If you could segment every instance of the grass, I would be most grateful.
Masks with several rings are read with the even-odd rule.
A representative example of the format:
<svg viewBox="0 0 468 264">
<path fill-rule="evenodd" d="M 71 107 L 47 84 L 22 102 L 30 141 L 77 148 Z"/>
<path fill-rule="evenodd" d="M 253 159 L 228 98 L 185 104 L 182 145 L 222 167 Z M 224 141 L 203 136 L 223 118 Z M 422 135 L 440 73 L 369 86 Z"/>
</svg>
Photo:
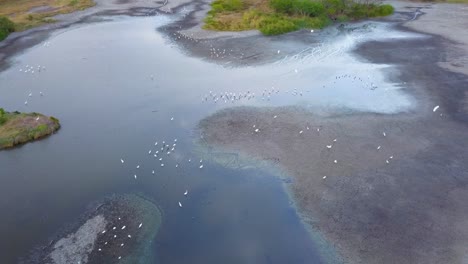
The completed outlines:
<svg viewBox="0 0 468 264">
<path fill-rule="evenodd" d="M 0 0 L 0 17 L 6 17 L 14 23 L 14 31 L 21 31 L 44 24 L 56 22 L 53 16 L 60 14 L 70 13 L 79 10 L 85 9 L 95 5 L 94 0 Z M 46 7 L 48 8 L 46 10 L 39 12 L 30 12 L 31 8 Z M 0 34 L 0 36 L 0 42 L 2 39 Z"/>
<path fill-rule="evenodd" d="M 204 27 L 206 29 L 224 31 L 239 31 L 257 29 L 265 35 L 277 35 L 297 30 L 302 28 L 317 29 L 323 28 L 329 25 L 335 21 L 341 22 L 366 18 L 384 16 L 392 14 L 394 10 L 392 6 L 388 5 L 366 4 L 358 3 L 347 0 L 215 0 L 211 5 L 211 9 L 206 16 Z"/>
<path fill-rule="evenodd" d="M 464 4 L 468 4 L 468 0 L 444 0 L 446 1 L 442 0 L 437 2 L 446 3 L 455 3 Z"/>
<path fill-rule="evenodd" d="M 0 108 L 0 149 L 8 148 L 47 136 L 57 131 L 60 127 L 59 121 L 53 117 L 47 117 L 41 114 L 33 113 L 7 112 Z"/>
</svg>

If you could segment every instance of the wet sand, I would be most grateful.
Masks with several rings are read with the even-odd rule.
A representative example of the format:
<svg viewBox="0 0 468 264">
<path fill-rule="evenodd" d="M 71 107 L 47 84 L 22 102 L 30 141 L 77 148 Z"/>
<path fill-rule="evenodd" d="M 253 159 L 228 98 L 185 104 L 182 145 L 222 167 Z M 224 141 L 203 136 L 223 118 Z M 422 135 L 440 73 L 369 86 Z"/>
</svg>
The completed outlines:
<svg viewBox="0 0 468 264">
<path fill-rule="evenodd" d="M 154 257 L 150 250 L 151 245 L 162 223 L 162 212 L 153 202 L 142 196 L 131 194 L 115 195 L 94 203 L 81 219 L 76 223 L 65 225 L 57 236 L 47 245 L 39 247 L 28 260 L 21 263 L 43 263 L 56 264 L 79 263 L 153 263 Z"/>
<path fill-rule="evenodd" d="M 398 64 L 398 72 L 387 72 L 389 80 L 407 83 L 406 91 L 417 98 L 417 109 L 408 113 L 391 115 L 346 112 L 334 112 L 325 117 L 315 115 L 307 109 L 299 107 L 267 108 L 230 108 L 208 117 L 200 122 L 201 132 L 208 145 L 221 150 L 240 153 L 260 160 L 277 161 L 280 168 L 293 179 L 289 189 L 305 220 L 312 228 L 322 233 L 339 251 L 347 263 L 463 263 L 467 261 L 468 253 L 465 246 L 468 242 L 468 210 L 463 201 L 467 200 L 468 166 L 465 161 L 468 154 L 467 114 L 468 110 L 466 83 L 467 76 L 440 67 L 454 60 L 455 67 L 460 68 L 455 60 L 466 55 L 461 47 L 446 35 L 464 31 L 459 28 L 426 40 L 407 40 L 395 42 L 368 42 L 359 46 L 355 53 L 363 60 L 379 63 Z M 273 55 L 283 40 L 293 37 L 309 42 L 311 37 L 297 32 L 269 39 L 265 48 L 265 38 L 257 38 L 257 32 L 212 34 L 199 29 L 189 31 L 193 26 L 198 27 L 206 6 L 206 2 L 194 2 L 197 14 L 191 13 L 184 19 L 161 29 L 174 39 L 182 35 L 178 43 L 191 55 L 220 63 L 230 63 L 244 65 L 262 64 L 277 60 L 279 56 Z M 0 47 L 2 53 L 0 69 L 4 66 L 8 57 L 43 39 L 53 28 L 43 28 L 20 36 L 14 35 Z M 92 22 L 98 19 L 94 14 L 113 15 L 123 14 L 152 15 L 158 6 L 137 8 L 128 1 L 119 1 L 127 6 L 122 9 L 111 9 L 79 16 L 73 21 Z M 438 15 L 428 12 L 412 21 L 398 25 L 399 29 L 407 31 L 414 30 L 436 34 L 437 28 L 423 28 L 417 21 Z M 409 9 L 404 2 L 399 8 L 400 13 L 391 19 L 410 20 L 419 9 L 427 4 L 415 4 Z M 243 56 L 212 57 L 209 51 L 213 49 L 233 49 L 232 55 L 242 50 Z M 284 48 L 281 55 L 298 52 Z M 441 105 L 437 113 L 431 112 L 434 105 Z M 253 125 L 260 129 L 255 133 Z M 68 26 L 57 24 L 57 28 Z"/>
<path fill-rule="evenodd" d="M 452 61 L 453 43 L 440 36 L 422 40 L 406 40 L 379 42 L 373 41 L 362 44 L 355 51 L 359 58 L 375 63 L 396 64 L 398 71 L 386 72 L 391 81 L 406 83 L 405 91 L 417 99 L 417 108 L 407 113 L 389 115 L 349 112 L 330 112 L 326 117 L 315 115 L 310 109 L 298 107 L 270 108 L 239 107 L 221 111 L 201 121 L 200 130 L 206 145 L 221 150 L 240 153 L 259 160 L 275 160 L 284 173 L 292 177 L 291 193 L 306 221 L 312 229 L 321 233 L 338 249 L 346 263 L 467 263 L 468 252 L 465 246 L 468 242 L 468 210 L 463 201 L 467 200 L 468 166 L 465 161 L 468 156 L 468 138 L 466 97 L 468 80 L 466 75 L 449 71 L 440 64 Z M 413 15 L 414 9 L 408 10 L 402 5 L 402 12 L 392 17 L 390 21 L 406 20 Z M 404 22 L 399 22 L 397 28 L 404 31 L 411 31 Z M 464 32 L 459 28 L 443 35 Z M 411 27 L 418 28 L 420 24 L 413 21 Z M 435 105 L 441 105 L 437 112 L 432 112 Z M 430 12 L 420 17 L 432 16 Z"/>
</svg>

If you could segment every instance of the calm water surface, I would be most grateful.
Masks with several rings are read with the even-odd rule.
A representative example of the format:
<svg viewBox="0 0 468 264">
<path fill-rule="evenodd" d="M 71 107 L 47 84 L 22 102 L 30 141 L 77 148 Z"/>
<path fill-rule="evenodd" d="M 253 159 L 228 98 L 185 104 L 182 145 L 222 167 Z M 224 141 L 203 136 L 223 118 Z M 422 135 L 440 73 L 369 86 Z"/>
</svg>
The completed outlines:
<svg viewBox="0 0 468 264">
<path fill-rule="evenodd" d="M 308 47 L 305 55 L 286 58 L 271 65 L 229 68 L 187 56 L 155 28 L 169 22 L 167 18 L 161 16 L 149 18 L 119 18 L 111 22 L 81 26 L 59 33 L 48 39 L 48 45 L 41 44 L 16 57 L 12 67 L 0 74 L 0 105 L 8 110 L 38 112 L 55 116 L 61 120 L 62 128 L 58 134 L 40 141 L 0 153 L 0 259 L 2 263 L 15 263 L 33 248 L 47 243 L 58 230 L 79 217 L 90 203 L 114 193 L 140 192 L 156 200 L 164 212 L 163 226 L 154 243 L 154 249 L 161 263 L 321 263 L 316 242 L 312 241 L 287 198 L 280 180 L 257 169 L 232 169 L 210 161 L 210 153 L 200 154 L 194 144 L 199 139 L 195 129 L 199 120 L 221 108 L 237 105 L 277 106 L 284 105 L 304 105 L 313 109 L 346 109 L 384 113 L 392 113 L 411 110 L 412 99 L 399 91 L 399 85 L 385 82 L 381 69 L 389 66 L 361 63 L 346 52 L 364 38 L 375 38 L 379 30 L 349 34 L 325 45 Z M 222 92 L 251 92 L 257 95 L 254 99 L 231 103 L 203 101 L 210 91 L 218 94 Z M 156 150 L 155 141 L 173 143 L 177 139 L 176 151 L 161 162 L 147 152 Z M 25 65 L 46 67 L 40 72 L 24 73 Z M 346 74 L 362 78 L 362 83 L 338 77 Z M 265 89 L 276 89 L 278 93 L 262 96 Z M 199 169 L 200 159 L 204 160 L 204 169 Z M 188 198 L 182 195 L 187 188 L 189 192 Z M 409 37 L 395 33 L 394 37 Z M 180 200 L 184 208 L 177 207 Z M 368 89 L 374 84 L 378 89 Z"/>
</svg>

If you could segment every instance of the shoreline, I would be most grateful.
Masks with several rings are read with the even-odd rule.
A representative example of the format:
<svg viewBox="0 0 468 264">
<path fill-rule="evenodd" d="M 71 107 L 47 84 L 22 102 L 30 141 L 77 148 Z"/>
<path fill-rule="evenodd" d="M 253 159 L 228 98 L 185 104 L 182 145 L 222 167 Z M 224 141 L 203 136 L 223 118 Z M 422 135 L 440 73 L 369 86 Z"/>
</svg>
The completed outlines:
<svg viewBox="0 0 468 264">
<path fill-rule="evenodd" d="M 441 36 L 430 34 L 430 39 L 400 41 L 397 47 L 394 41 L 369 41 L 361 44 L 352 52 L 365 61 L 395 65 L 397 70 L 386 75 L 391 81 L 398 80 L 407 84 L 407 91 L 419 101 L 417 109 L 409 113 L 390 115 L 364 114 L 360 113 L 322 118 L 305 110 L 282 108 L 238 107 L 222 110 L 200 122 L 201 131 L 209 146 L 223 149 L 259 159 L 270 159 L 273 152 L 282 167 L 293 179 L 293 184 L 288 186 L 298 206 L 300 215 L 316 217 L 318 221 L 311 222 L 302 217 L 314 231 L 325 235 L 338 249 L 347 263 L 463 263 L 468 259 L 461 246 L 468 241 L 468 233 L 458 231 L 465 228 L 462 219 L 467 218 L 468 213 L 458 201 L 464 190 L 463 184 L 468 181 L 467 166 L 462 164 L 467 152 L 466 122 L 468 115 L 466 104 L 466 76 L 440 67 L 440 61 L 449 60 L 450 43 Z M 406 27 L 406 21 L 400 21 L 396 27 L 402 31 L 422 33 Z M 309 124 L 312 131 L 301 137 L 297 133 L 305 124 Z M 255 134 L 250 130 L 253 123 L 263 128 L 264 133 Z M 330 151 L 324 147 L 332 142 L 334 137 L 339 141 Z M 440 104 L 441 110 L 434 115 L 432 107 Z M 450 223 L 444 229 L 437 228 L 445 223 Z M 279 116 L 273 123 L 272 114 Z M 322 129 L 320 133 L 315 132 L 318 127 Z M 339 160 L 337 164 L 333 164 L 333 159 Z M 434 248 L 441 250 L 434 254 Z M 382 144 L 382 150 L 376 150 Z"/>
<path fill-rule="evenodd" d="M 48 117 L 42 114 L 35 113 L 5 112 L 5 123 L 0 124 L 0 151 L 9 149 L 42 139 L 56 133 L 61 127 L 59 120 L 53 117 Z"/>
<path fill-rule="evenodd" d="M 147 250 L 160 230 L 163 220 L 163 212 L 152 200 L 137 194 L 115 194 L 89 204 L 85 212 L 79 216 L 78 220 L 63 225 L 48 241 L 34 249 L 22 259 L 20 263 L 76 263 L 80 262 L 105 263 L 111 260 L 126 263 L 150 263 L 154 256 Z"/>
<path fill-rule="evenodd" d="M 422 102 L 424 111 L 430 112 L 430 109 L 433 105 L 431 99 L 442 100 L 441 108 L 443 109 L 444 118 L 446 116 L 452 120 L 444 120 L 443 123 L 448 122 L 449 126 L 447 128 L 439 129 L 432 133 L 430 133 L 423 131 L 419 131 L 419 129 L 432 129 L 431 122 L 434 122 L 430 119 L 428 120 L 424 119 L 420 122 L 416 122 L 415 124 L 411 124 L 411 122 L 405 123 L 406 119 L 401 122 L 400 118 L 404 115 L 400 115 L 384 120 L 396 126 L 398 133 L 398 129 L 403 130 L 416 125 L 421 125 L 421 127 L 412 131 L 411 135 L 415 137 L 416 143 L 410 143 L 407 147 L 407 157 L 413 158 L 418 154 L 426 149 L 428 145 L 427 141 L 434 138 L 439 134 L 445 135 L 446 129 L 449 128 L 462 131 L 463 125 L 459 126 L 458 123 L 466 119 L 466 112 L 460 111 L 463 106 L 462 98 L 466 91 L 455 86 L 457 81 L 461 84 L 463 84 L 463 78 L 455 74 L 449 74 L 449 78 L 443 74 L 447 72 L 438 73 L 438 68 L 432 65 L 424 66 L 427 68 L 420 68 L 419 64 L 426 58 L 437 48 L 442 48 L 446 49 L 445 45 L 445 41 L 443 37 L 435 37 L 433 36 L 428 44 L 420 43 L 425 47 L 418 50 L 420 52 L 415 52 L 410 49 L 405 54 L 407 55 L 398 57 L 397 54 L 391 54 L 385 55 L 385 52 L 376 52 L 380 49 L 385 50 L 389 48 L 393 48 L 394 43 L 386 42 L 368 42 L 360 45 L 356 52 L 362 56 L 362 59 L 374 61 L 377 63 L 382 62 L 389 63 L 388 59 L 392 63 L 401 64 L 403 62 L 407 64 L 403 66 L 399 65 L 397 76 L 392 75 L 390 78 L 400 79 L 401 78 L 407 78 L 408 86 L 413 87 L 420 87 L 409 91 L 417 94 L 422 93 L 421 96 L 426 100 Z M 429 91 L 429 95 L 424 94 L 427 90 L 421 88 L 421 80 L 415 80 L 410 77 L 415 74 L 422 74 L 426 75 L 425 76 L 424 82 L 431 83 L 431 78 L 435 78 L 438 76 L 445 76 L 442 81 L 449 82 L 454 88 L 450 92 L 456 91 L 456 94 L 444 94 L 448 91 L 440 91 L 434 84 Z M 249 65 L 258 63 L 260 64 L 269 62 L 276 59 L 273 57 L 263 57 L 260 54 L 259 56 L 248 59 L 239 60 L 240 63 Z M 215 34 L 216 38 L 210 38 L 203 40 L 206 41 L 215 42 L 216 46 L 222 47 L 226 41 L 233 41 L 232 36 L 227 36 L 223 35 L 222 37 Z M 177 26 L 184 25 L 184 23 L 194 23 L 189 19 L 193 19 L 193 17 L 186 20 L 178 21 L 165 27 L 168 33 L 177 32 L 182 28 L 177 28 Z M 295 116 L 296 120 L 290 125 L 297 125 L 297 123 L 308 119 L 304 116 L 299 115 L 293 111 L 289 112 L 286 108 L 285 113 Z M 351 183 L 337 180 L 332 183 L 337 184 L 346 192 L 345 188 L 349 186 L 354 186 L 359 191 L 361 190 Z M 78 23 L 86 23 L 91 21 L 94 19 L 99 19 L 99 15 L 93 14 L 83 17 Z M 191 52 L 202 58 L 209 59 L 211 58 L 199 50 L 187 50 L 187 45 L 185 45 L 185 51 Z M 248 37 L 258 36 L 258 33 L 253 34 L 250 32 L 246 32 L 248 33 L 237 35 L 241 37 L 236 41 L 244 41 L 241 39 L 245 38 L 245 42 L 249 41 Z M 378 119 L 382 116 L 377 116 L 366 119 L 367 117 L 357 118 L 353 121 L 360 122 L 373 122 L 373 118 Z M 45 32 L 40 31 L 39 33 L 30 32 L 32 34 L 37 34 L 46 38 L 54 29 L 46 29 Z M 450 135 L 455 135 L 453 138 L 462 140 L 467 138 L 454 131 L 455 132 L 449 132 Z M 378 168 L 375 168 L 375 171 L 365 173 L 373 173 L 378 172 L 385 176 L 389 181 L 394 180 L 385 172 L 378 171 Z M 141 10 L 138 11 L 127 9 L 121 12 L 128 12 L 134 14 L 142 14 Z M 340 124 L 330 131 L 332 131 L 339 133 L 343 126 Z M 292 34 L 299 35 L 303 33 L 299 31 L 277 39 L 282 40 L 280 39 L 290 37 Z M 367 177 L 357 178 L 364 181 L 373 179 L 367 175 Z M 411 61 L 419 57 L 423 57 L 417 64 Z M 107 11 L 109 12 L 102 11 L 101 15 L 109 15 L 114 11 Z M 204 2 L 197 2 L 198 8 L 202 9 Z M 21 48 L 19 48 L 14 52 L 22 52 L 28 44 Z M 387 124 L 380 124 L 376 125 L 376 132 L 378 127 L 387 127 Z M 360 168 L 354 168 L 354 164 L 350 174 L 355 173 Z M 413 32 L 418 32 L 409 29 L 402 25 L 400 25 L 403 29 Z M 414 40 L 410 40 L 406 42 L 412 42 L 411 47 L 415 48 Z M 247 151 L 256 155 L 262 155 L 262 153 L 256 153 L 251 150 Z M 295 173 L 294 164 L 288 166 L 292 167 L 291 173 Z M 438 140 L 435 141 L 443 145 L 447 142 Z M 185 42 L 187 44 L 193 43 L 193 38 Z M 413 69 L 413 70 L 405 73 L 401 73 L 406 69 Z M 457 149 L 461 148 L 458 146 L 453 146 L 454 142 L 449 145 Z M 61 28 L 63 29 L 74 24 L 74 22 Z M 10 57 L 15 55 L 15 53 L 6 56 L 6 60 Z M 256 109 L 253 109 L 252 112 L 256 115 L 258 114 Z M 425 135 L 419 137 L 416 135 L 421 132 Z M 186 5 L 181 5 L 175 8 L 178 9 L 182 8 Z M 416 181 L 413 183 L 422 184 L 415 179 L 410 179 Z M 346 205 L 351 206 L 355 204 L 348 202 Z M 223 62 L 223 59 L 215 60 L 212 61 Z M 450 150 L 445 150 L 447 154 L 451 154 Z M 321 145 L 323 147 L 326 143 L 324 140 Z M 405 168 L 411 169 L 410 165 L 405 166 Z M 414 114 L 413 118 L 417 118 L 418 114 Z M 399 143 L 395 137 L 395 145 Z M 436 62 L 436 59 L 431 59 L 431 62 Z M 432 158 L 427 158 L 427 161 L 432 161 Z M 0 64 L 0 71 L 4 65 Z M 435 75 L 431 77 L 427 72 Z M 428 48 L 430 50 L 424 51 L 424 48 Z M 327 191 L 332 192 L 332 189 L 327 189 Z M 184 41 L 178 45 L 184 45 Z M 456 126 L 451 122 L 454 122 L 458 124 Z M 367 145 L 363 145 L 363 148 L 367 148 Z M 298 200 L 303 199 L 300 197 L 295 199 Z M 379 56 L 379 54 L 384 54 L 384 56 Z M 287 149 L 287 145 L 282 148 Z M 345 210 L 341 207 L 340 205 L 340 210 Z M 374 135 L 372 136 L 376 138 L 378 136 Z M 437 158 L 443 158 L 438 155 Z M 362 209 L 363 213 L 367 211 Z M 26 38 L 31 36 L 25 35 Z M 352 226 L 353 229 L 358 227 Z M 374 238 L 371 236 L 370 241 Z M 415 96 L 415 98 L 419 98 L 419 96 Z M 266 115 L 263 119 L 267 119 Z M 445 190 L 449 190 L 448 186 Z M 456 194 L 463 196 L 463 194 Z M 338 214 L 338 221 L 340 216 Z M 358 114 L 359 117 L 363 116 Z M 299 210 L 298 213 L 302 214 Z M 224 38 L 224 40 L 218 41 Z M 36 39 L 35 41 L 41 41 Z M 3 58 L 1 58 L 3 64 Z M 234 111 L 238 111 L 235 108 Z M 353 127 L 351 123 L 349 125 Z M 464 153 L 462 150 L 460 153 Z M 451 184 L 450 187 L 454 187 Z M 330 186 L 326 188 L 332 188 Z M 411 187 L 407 186 L 405 187 L 409 188 Z M 304 197 L 305 200 L 308 197 Z M 387 201 L 381 201 L 384 203 Z M 349 213 L 346 210 L 345 213 Z M 404 253 L 403 256 L 407 256 Z M 412 121 L 411 117 L 409 120 Z M 1 46 L 0 51 L 2 51 Z M 377 53 L 372 53 L 373 51 Z M 331 178 L 329 174 L 329 179 Z"/>
</svg>

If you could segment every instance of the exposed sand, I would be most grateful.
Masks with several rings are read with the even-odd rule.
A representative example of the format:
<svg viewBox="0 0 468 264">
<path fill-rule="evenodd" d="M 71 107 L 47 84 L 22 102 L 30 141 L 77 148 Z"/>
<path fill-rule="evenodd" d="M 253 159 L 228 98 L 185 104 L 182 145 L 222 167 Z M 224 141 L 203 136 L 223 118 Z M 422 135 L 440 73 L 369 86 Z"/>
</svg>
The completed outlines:
<svg viewBox="0 0 468 264">
<path fill-rule="evenodd" d="M 319 117 L 299 108 L 235 108 L 222 111 L 200 122 L 201 131 L 209 144 L 218 148 L 265 160 L 278 160 L 282 169 L 293 178 L 290 190 L 306 220 L 313 228 L 323 233 L 349 263 L 468 263 L 468 208 L 464 203 L 468 198 L 468 138 L 467 123 L 468 119 L 467 76 L 447 71 L 447 69 L 466 74 L 467 42 L 466 28 L 467 21 L 466 6 L 439 4 L 393 2 L 402 13 L 411 18 L 417 10 L 427 13 L 400 26 L 441 36 L 429 39 L 391 43 L 368 42 L 355 51 L 364 59 L 378 63 L 393 63 L 399 65 L 400 72 L 391 78 L 407 82 L 410 92 L 418 98 L 418 109 L 412 113 L 396 115 L 354 114 Z M 199 25 L 207 8 L 207 2 L 195 2 L 197 12 L 170 26 L 170 32 L 178 31 L 195 39 L 208 39 L 207 43 L 182 40 L 178 43 L 194 54 L 205 58 L 209 55 L 203 51 L 209 44 L 218 47 L 237 47 L 255 58 L 240 61 L 247 64 L 270 61 L 276 58 L 262 51 L 275 49 L 255 32 L 239 33 L 213 33 L 202 30 Z M 152 15 L 157 7 L 162 7 L 167 3 L 140 1 L 116 1 L 108 2 L 100 0 L 95 8 L 70 15 L 61 23 L 10 36 L 7 42 L 0 44 L 0 69 L 7 57 L 39 41 L 42 34 L 48 34 L 50 30 L 93 18 L 97 14 L 119 14 Z M 179 6 L 187 2 L 169 2 L 166 8 Z M 442 106 L 437 113 L 431 112 L 434 105 Z M 261 130 L 256 134 L 252 128 L 254 124 Z M 300 37 L 300 32 L 283 37 Z"/>
<path fill-rule="evenodd" d="M 468 83 L 466 75 L 448 71 L 440 66 L 454 61 L 452 50 L 463 51 L 452 42 L 436 36 L 426 40 L 408 40 L 397 42 L 368 42 L 357 48 L 356 53 L 366 60 L 377 63 L 397 64 L 399 72 L 390 74 L 389 79 L 407 83 L 409 93 L 417 98 L 418 106 L 414 112 L 395 115 L 384 115 L 356 113 L 341 114 L 337 113 L 325 117 L 317 116 L 303 108 L 233 108 L 221 111 L 201 121 L 200 130 L 207 145 L 228 152 L 235 152 L 261 160 L 275 160 L 287 175 L 291 176 L 293 180 L 289 187 L 293 197 L 310 226 L 324 235 L 338 249 L 346 263 L 468 263 L 468 208 L 464 203 L 468 197 L 468 165 L 466 161 L 468 154 L 468 116 L 466 99 Z M 443 17 L 453 9 L 451 5 L 434 5 L 432 9 L 440 11 L 426 14 L 417 18 L 434 23 L 445 23 Z M 459 28 L 439 35 L 446 37 L 454 36 L 464 31 Z M 431 27 L 422 28 L 437 34 L 444 27 Z M 410 26 L 416 29 L 425 22 L 411 21 Z M 408 12 L 405 2 L 397 6 L 404 12 Z M 468 20 L 463 16 L 464 21 L 454 23 L 454 27 L 465 24 Z M 412 17 L 412 12 L 399 14 L 395 16 Z M 441 105 L 435 114 L 432 110 L 435 105 Z M 402 23 L 399 28 L 405 31 L 406 24 Z M 467 53 L 463 53 L 459 58 L 466 58 Z M 427 4 L 410 4 L 414 6 L 423 6 Z M 464 38 L 452 38 L 461 42 Z M 464 67 L 457 70 L 462 73 Z"/>
<path fill-rule="evenodd" d="M 418 31 L 441 36 L 451 42 L 447 47 L 448 55 L 446 61 L 439 62 L 439 65 L 452 71 L 463 73 L 468 75 L 468 36 L 467 32 L 468 24 L 468 5 L 464 4 L 425 3 L 420 3 L 396 1 L 389 1 L 399 10 L 416 10 L 422 14 L 415 19 L 404 24 L 405 26 Z"/>
<path fill-rule="evenodd" d="M 97 215 L 84 223 L 76 232 L 71 234 L 66 237 L 61 239 L 54 245 L 53 250 L 50 255 L 53 264 L 78 263 L 88 263 L 88 256 L 94 248 L 94 245 L 100 232 L 105 229 L 107 222 L 102 215 Z"/>
<path fill-rule="evenodd" d="M 79 263 L 83 264 L 90 263 L 150 263 L 151 257 L 151 243 L 158 232 L 162 222 L 162 215 L 160 210 L 155 204 L 144 197 L 131 194 L 110 197 L 96 203 L 100 205 L 91 211 L 86 212 L 75 228 L 75 223 L 66 223 L 66 234 L 59 234 L 57 240 L 53 240 L 50 244 L 33 251 L 28 260 L 20 263 L 35 263 L 62 264 Z"/>
</svg>

